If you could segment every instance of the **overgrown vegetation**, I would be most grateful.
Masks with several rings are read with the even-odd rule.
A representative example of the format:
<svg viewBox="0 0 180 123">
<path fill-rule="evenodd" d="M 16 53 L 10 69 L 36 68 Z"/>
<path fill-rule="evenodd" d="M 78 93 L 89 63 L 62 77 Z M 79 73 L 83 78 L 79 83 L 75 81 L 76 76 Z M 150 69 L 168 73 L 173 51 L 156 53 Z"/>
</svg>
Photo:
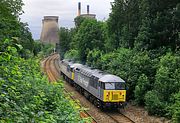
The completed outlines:
<svg viewBox="0 0 180 123">
<path fill-rule="evenodd" d="M 115 74 L 123 78 L 127 82 L 128 90 L 128 94 L 127 96 L 128 100 L 134 100 L 139 105 L 145 106 L 149 113 L 154 115 L 165 116 L 173 119 L 174 122 L 180 122 L 180 82 L 180 60 L 179 52 L 180 42 L 180 4 L 178 0 L 171 1 L 167 0 L 130 0 L 126 1 L 122 0 L 115 0 L 112 4 L 112 11 L 109 18 L 106 22 L 100 22 L 94 19 L 78 17 L 75 19 L 76 27 L 72 30 L 75 30 L 71 36 L 71 40 L 68 46 L 68 50 L 65 50 L 65 58 L 69 58 L 73 56 L 73 59 L 79 61 L 84 64 L 87 64 L 92 67 Z"/>
<path fill-rule="evenodd" d="M 64 89 L 62 82 L 55 84 L 49 84 L 48 79 L 41 73 L 39 64 L 40 60 L 36 58 L 25 59 L 20 57 L 18 53 L 22 50 L 22 46 L 18 44 L 14 44 L 12 40 L 8 40 L 3 41 L 3 45 L 0 46 L 1 49 L 3 47 L 3 51 L 1 50 L 0 61 L 1 66 L 0 67 L 0 93 L 1 91 L 0 98 L 1 101 L 0 106 L 0 122 L 58 122 L 79 122 L 80 120 L 79 114 L 75 104 L 68 96 L 64 94 L 63 87 Z"/>
<path fill-rule="evenodd" d="M 47 78 L 40 69 L 40 59 L 44 56 L 52 52 L 53 48 L 51 45 L 45 45 L 33 40 L 31 34 L 28 29 L 27 24 L 20 22 L 19 15 L 23 13 L 22 8 L 23 3 L 22 0 L 1 0 L 0 3 L 0 123 L 12 123 L 17 122 L 22 123 L 31 122 L 29 123 L 38 122 L 44 123 L 79 122 L 88 122 L 89 119 L 80 119 L 79 113 L 81 109 L 72 101 L 68 95 L 64 93 L 64 89 L 63 82 L 61 82 L 54 84 L 49 83 Z"/>
</svg>

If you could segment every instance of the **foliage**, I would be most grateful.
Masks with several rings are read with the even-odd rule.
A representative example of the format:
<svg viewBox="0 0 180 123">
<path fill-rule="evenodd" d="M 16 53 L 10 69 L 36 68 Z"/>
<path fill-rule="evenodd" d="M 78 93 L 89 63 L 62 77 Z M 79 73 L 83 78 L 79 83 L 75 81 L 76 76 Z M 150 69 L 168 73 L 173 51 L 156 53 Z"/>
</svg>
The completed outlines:
<svg viewBox="0 0 180 123">
<path fill-rule="evenodd" d="M 0 122 L 80 122 L 79 112 L 74 102 L 64 93 L 63 88 L 64 88 L 62 82 L 55 84 L 49 84 L 47 79 L 40 71 L 39 63 L 40 61 L 36 58 L 26 59 L 21 58 L 18 54 L 22 49 L 22 45 L 16 44 L 10 40 L 6 40 L 1 42 L 0 49 L 1 49 L 0 62 L 0 101 L 1 99 L 0 106 Z"/>
<path fill-rule="evenodd" d="M 95 50 L 90 51 L 87 56 L 87 65 L 91 67 L 101 68 L 102 66 L 102 65 L 99 58 L 101 58 L 103 54 L 102 51 L 94 49 Z"/>
<path fill-rule="evenodd" d="M 77 28 L 79 28 L 82 23 L 86 18 L 79 16 L 77 16 L 74 20 L 76 27 Z"/>
<path fill-rule="evenodd" d="M 130 0 L 126 1 L 122 0 L 115 0 L 113 4 L 112 5 L 112 11 L 108 20 L 108 28 L 109 36 L 112 37 L 112 40 L 110 40 L 113 48 L 116 49 L 121 46 L 122 47 L 129 48 L 133 48 L 134 44 L 134 38 L 137 36 L 139 24 L 141 21 L 140 22 L 139 11 L 139 6 L 138 1 Z"/>
<path fill-rule="evenodd" d="M 173 96 L 174 100 L 174 104 L 169 107 L 169 111 L 172 116 L 174 122 L 179 123 L 180 121 L 180 92 L 174 95 Z"/>
<path fill-rule="evenodd" d="M 80 59 L 83 63 L 85 63 L 89 51 L 95 49 L 103 50 L 104 48 L 104 42 L 103 44 L 104 39 L 103 34 L 103 29 L 102 31 L 103 26 L 101 22 L 97 22 L 95 19 L 87 18 L 82 22 L 82 23 L 79 28 L 77 33 L 75 34 L 73 38 L 73 42 L 71 44 L 72 48 L 78 50 L 79 55 Z"/>
<path fill-rule="evenodd" d="M 10 17 L 17 17 L 23 13 L 22 8 L 23 4 L 24 5 L 22 1 L 23 0 L 1 0 L 0 3 L 1 7 L 0 5 L 0 15 Z"/>
<path fill-rule="evenodd" d="M 34 43 L 34 48 L 33 52 L 35 56 L 37 56 L 39 52 L 43 51 L 42 50 L 42 46 L 43 44 L 38 40 L 37 39 Z"/>
<path fill-rule="evenodd" d="M 60 47 L 60 54 L 61 58 L 64 58 L 64 54 L 70 49 L 70 44 L 72 40 L 72 35 L 74 30 L 72 29 L 70 30 L 66 28 L 61 27 L 59 32 L 59 36 L 61 37 L 60 43 L 59 41 Z"/>
<path fill-rule="evenodd" d="M 54 45 L 50 44 L 44 44 L 40 43 L 41 48 L 39 53 L 37 54 L 40 56 L 41 56 L 45 57 L 54 52 Z"/>
<path fill-rule="evenodd" d="M 64 54 L 65 58 L 66 59 L 72 59 L 74 61 L 78 62 L 80 60 L 78 51 L 76 50 L 68 50 L 70 51 L 66 52 L 65 56 Z"/>
<path fill-rule="evenodd" d="M 115 0 L 113 4 L 112 5 L 112 11 L 108 20 L 108 28 L 109 36 L 112 37 L 111 44 L 112 42 L 112 47 L 116 49 L 121 46 L 121 47 L 132 48 L 137 47 L 139 50 L 144 49 L 156 49 L 163 46 L 170 47 L 173 49 L 175 49 L 179 47 L 179 19 L 179 1 L 177 0 L 172 1 L 166 0 L 167 1 L 162 0 L 156 1 L 158 0 L 137 0 L 139 1 L 130 0 L 126 1 L 122 0 Z"/>
<path fill-rule="evenodd" d="M 144 74 L 142 74 L 139 78 L 137 82 L 137 84 L 134 91 L 135 96 L 135 100 L 137 103 L 142 105 L 145 101 L 144 98 L 147 91 L 150 90 L 150 83 L 147 76 Z"/>
<path fill-rule="evenodd" d="M 97 68 L 110 73 L 117 75 L 126 81 L 128 87 L 127 94 L 127 99 L 135 100 L 137 104 L 145 106 L 149 113 L 162 116 L 167 116 L 174 119 L 174 122 L 179 122 L 179 101 L 180 79 L 180 59 L 179 55 L 180 43 L 180 5 L 179 0 L 135 0 L 115 0 L 112 4 L 112 11 L 109 18 L 106 22 L 99 22 L 93 19 L 89 19 L 81 17 L 77 17 L 75 20 L 76 26 L 71 40 L 70 51 L 66 52 L 69 59 L 74 56 L 78 59 L 79 57 L 80 62 L 85 63 L 94 68 Z"/>
<path fill-rule="evenodd" d="M 0 122 L 9 122 L 7 123 L 16 122 L 42 122 L 40 123 L 49 122 L 89 122 L 85 119 L 81 120 L 78 113 L 82 110 L 77 106 L 64 91 L 63 81 L 55 84 L 49 84 L 47 77 L 41 73 L 39 62 L 40 63 L 39 57 L 33 57 L 34 55 L 37 56 L 39 53 L 42 59 L 42 55 L 46 55 L 52 52 L 53 48 L 55 48 L 50 45 L 45 45 L 38 42 L 34 42 L 27 26 L 27 24 L 20 22 L 19 14 L 20 15 L 23 13 L 22 8 L 23 3 L 22 0 L 1 0 L 0 3 Z"/>
<path fill-rule="evenodd" d="M 18 38 L 17 42 L 23 46 L 23 47 L 31 52 L 34 50 L 34 41 L 33 41 L 31 33 L 29 31 L 28 25 L 25 23 L 20 22 L 19 15 L 23 14 L 22 7 L 24 5 L 22 1 L 22 0 L 1 0 L 0 3 L 0 39 L 1 41 L 7 38 L 17 37 Z M 21 56 L 25 56 L 29 54 L 25 54 L 26 52 L 26 50 L 23 53 L 22 51 Z M 27 52 L 28 53 L 29 51 Z"/>
<path fill-rule="evenodd" d="M 160 97 L 161 96 L 157 94 L 159 93 L 155 91 L 150 91 L 146 93 L 145 98 L 146 109 L 147 109 L 149 114 L 161 115 L 166 113 L 165 107 L 168 105 L 165 105 L 165 104 L 161 102 Z"/>
<path fill-rule="evenodd" d="M 134 90 L 136 86 L 140 86 L 142 87 L 141 89 L 145 88 L 144 89 L 144 92 L 146 92 L 151 88 L 150 83 L 153 84 L 153 82 L 156 70 L 156 61 L 153 60 L 152 61 L 147 52 L 137 53 L 134 51 L 128 49 L 122 48 L 120 48 L 115 51 L 108 53 L 105 54 L 103 53 L 99 50 L 93 50 L 89 52 L 87 59 L 87 64 L 100 69 L 119 76 L 124 79 L 127 83 L 128 88 L 128 94 L 127 98 L 130 99 L 134 99 Z M 142 75 L 147 76 L 149 77 L 146 84 L 145 82 L 144 84 L 144 80 L 140 80 L 143 78 L 139 77 Z M 135 95 L 142 98 L 143 98 L 142 95 Z M 143 104 L 143 102 L 138 102 L 141 104 Z M 141 100 L 140 98 L 136 100 Z M 145 86 L 147 86 L 149 87 L 145 87 L 144 87 Z"/>
</svg>

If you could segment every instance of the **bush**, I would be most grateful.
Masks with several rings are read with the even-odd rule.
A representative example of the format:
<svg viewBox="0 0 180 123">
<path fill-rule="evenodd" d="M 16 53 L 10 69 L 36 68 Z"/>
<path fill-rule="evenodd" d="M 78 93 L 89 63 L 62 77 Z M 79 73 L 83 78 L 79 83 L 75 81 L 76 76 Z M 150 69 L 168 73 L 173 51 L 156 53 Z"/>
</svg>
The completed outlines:
<svg viewBox="0 0 180 123">
<path fill-rule="evenodd" d="M 80 57 L 79 59 L 79 54 L 77 50 L 71 50 L 67 52 L 66 52 L 64 56 L 65 59 L 70 59 L 74 61 L 79 61 Z"/>
<path fill-rule="evenodd" d="M 165 114 L 166 112 L 166 107 L 167 105 L 163 104 L 165 103 L 162 103 L 160 98 L 158 92 L 154 91 L 150 91 L 146 93 L 145 96 L 145 105 L 147 106 L 145 106 L 149 114 L 161 115 L 161 116 Z"/>
<path fill-rule="evenodd" d="M 175 123 L 179 123 L 180 121 L 180 92 L 178 93 L 173 96 L 174 98 L 174 103 L 173 101 L 174 104 L 169 107 L 169 111 L 171 115 L 173 120 Z"/>
<path fill-rule="evenodd" d="M 18 54 L 17 49 L 11 45 L 7 45 L 8 43 L 11 44 L 11 42 L 5 41 L 4 44 L 0 46 L 0 50 L 3 47 L 4 50 L 1 50 L 0 61 L 0 122 L 58 122 L 80 122 L 79 111 L 80 110 L 72 100 L 65 94 L 63 90 L 64 86 L 63 86 L 62 82 L 55 84 L 49 84 L 47 77 L 43 76 L 40 70 L 40 60 L 36 58 L 27 59 L 21 58 Z"/>
<path fill-rule="evenodd" d="M 136 86 L 134 92 L 135 96 L 135 100 L 138 104 L 143 105 L 144 105 L 145 99 L 144 101 L 144 97 L 147 91 L 150 90 L 150 83 L 147 76 L 144 74 L 142 74 L 139 78 Z"/>
<path fill-rule="evenodd" d="M 161 57 L 159 64 L 159 69 L 158 67 L 157 72 L 155 78 L 155 82 L 154 89 L 159 92 L 159 94 L 163 97 L 164 101 L 169 102 L 169 100 L 171 96 L 171 94 L 176 93 L 179 91 L 180 85 L 180 63 L 180 58 L 179 56 L 175 56 L 171 53 L 167 53 L 167 54 Z"/>
<path fill-rule="evenodd" d="M 95 50 L 89 51 L 89 52 L 87 56 L 87 61 L 86 62 L 88 66 L 93 67 L 100 69 L 102 66 L 100 57 L 101 59 L 103 52 L 99 50 L 93 49 Z"/>
</svg>

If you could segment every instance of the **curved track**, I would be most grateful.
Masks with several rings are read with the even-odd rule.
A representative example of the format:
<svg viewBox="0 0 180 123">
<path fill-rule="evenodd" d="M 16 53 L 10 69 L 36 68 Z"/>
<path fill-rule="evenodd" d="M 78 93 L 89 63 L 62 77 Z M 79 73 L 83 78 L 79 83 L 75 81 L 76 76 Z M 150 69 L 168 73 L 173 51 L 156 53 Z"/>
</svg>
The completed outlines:
<svg viewBox="0 0 180 123">
<path fill-rule="evenodd" d="M 81 105 L 83 105 L 83 107 L 86 107 L 90 109 L 88 111 L 84 111 L 80 113 L 80 115 L 82 118 L 86 117 L 90 117 L 94 120 L 91 122 L 96 123 L 96 122 L 111 123 L 134 123 L 134 121 L 133 121 L 129 118 L 118 111 L 109 111 L 103 112 L 90 103 L 87 99 L 76 91 L 75 90 L 74 88 L 65 82 L 65 92 L 80 106 L 78 101 L 77 103 L 77 99 L 80 100 Z M 53 82 L 58 81 L 59 77 L 60 79 L 59 59 L 59 55 L 58 54 L 54 54 L 48 57 L 44 60 L 44 70 L 47 74 L 50 82 Z M 72 92 L 74 93 L 73 96 L 68 92 Z"/>
<path fill-rule="evenodd" d="M 58 57 L 58 55 L 54 55 L 56 54 L 53 55 L 48 57 L 44 60 L 44 66 L 43 64 L 44 68 L 44 73 L 45 71 L 47 75 L 50 82 L 57 82 L 59 79 L 59 75 L 57 69 L 54 69 L 55 65 L 54 66 L 55 62 L 55 59 L 59 58 Z M 92 119 L 92 123 L 97 123 L 95 119 L 89 114 L 84 110 L 85 111 L 80 112 L 80 116 L 83 118 L 91 117 Z M 78 103 L 80 102 L 77 102 L 75 98 L 72 97 L 70 93 L 69 94 L 67 90 L 65 90 L 67 95 L 69 96 L 75 101 L 77 105 L 81 107 L 82 106 Z"/>
</svg>

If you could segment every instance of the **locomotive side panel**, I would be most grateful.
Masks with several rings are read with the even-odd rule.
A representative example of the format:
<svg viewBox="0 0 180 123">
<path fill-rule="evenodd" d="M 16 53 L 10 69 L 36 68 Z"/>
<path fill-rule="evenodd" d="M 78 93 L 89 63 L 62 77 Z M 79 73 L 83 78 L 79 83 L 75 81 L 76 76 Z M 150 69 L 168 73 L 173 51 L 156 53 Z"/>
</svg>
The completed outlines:
<svg viewBox="0 0 180 123">
<path fill-rule="evenodd" d="M 72 74 L 69 64 L 62 61 L 60 63 L 60 68 L 61 72 L 63 72 L 67 77 L 71 79 L 72 78 Z"/>
<path fill-rule="evenodd" d="M 118 107 L 122 105 L 126 100 L 126 94 L 125 85 L 125 81 L 118 77 L 113 75 L 107 74 L 101 74 L 99 71 L 90 69 L 88 67 L 78 64 L 73 64 L 70 62 L 64 61 L 66 62 L 60 62 L 60 66 L 61 72 L 63 72 L 69 79 L 75 83 L 76 83 L 75 86 L 79 91 L 84 93 L 85 97 L 89 98 L 90 100 L 93 99 L 89 97 L 93 97 L 95 101 L 96 106 L 98 101 L 102 103 L 98 103 L 99 105 L 104 106 L 113 106 Z"/>
<path fill-rule="evenodd" d="M 100 98 L 100 89 L 99 85 L 98 78 L 91 77 L 90 80 L 89 88 L 89 92 L 97 98 Z"/>
<path fill-rule="evenodd" d="M 80 72 L 76 70 L 75 69 L 74 77 L 75 75 L 74 80 L 75 84 L 76 83 L 87 91 L 91 94 L 98 98 L 99 97 L 98 92 L 98 88 L 96 88 L 92 87 L 91 82 L 92 84 L 91 79 L 89 76 L 84 75 Z"/>
</svg>

